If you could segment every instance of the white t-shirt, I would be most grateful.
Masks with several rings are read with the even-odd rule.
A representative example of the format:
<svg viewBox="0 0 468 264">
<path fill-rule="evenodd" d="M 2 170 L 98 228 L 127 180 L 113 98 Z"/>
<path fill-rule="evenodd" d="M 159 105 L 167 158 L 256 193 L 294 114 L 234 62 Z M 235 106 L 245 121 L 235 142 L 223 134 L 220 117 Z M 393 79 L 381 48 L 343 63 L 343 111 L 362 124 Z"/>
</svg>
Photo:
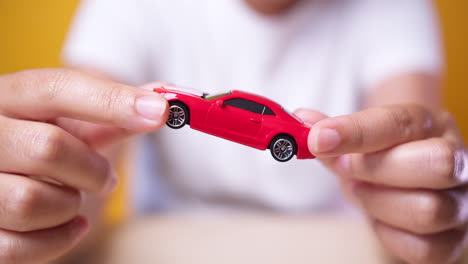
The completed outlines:
<svg viewBox="0 0 468 264">
<path fill-rule="evenodd" d="M 384 80 L 400 73 L 416 71 L 429 72 L 438 71 L 441 65 L 436 21 L 431 3 L 425 0 L 349 0 L 345 1 L 317 0 L 303 1 L 281 16 L 266 16 L 256 13 L 242 0 L 89 0 L 82 2 L 63 54 L 68 65 L 89 66 L 109 74 L 119 80 L 136 85 L 159 80 L 214 93 L 237 89 L 256 93 L 273 99 L 290 111 L 301 107 L 315 109 L 332 116 L 350 113 L 360 108 L 360 100 L 365 92 Z M 141 141 L 141 152 L 135 160 L 139 162 L 134 193 L 137 208 L 145 210 L 167 209 L 182 210 L 204 208 L 255 208 L 283 211 L 302 211 L 335 208 L 340 198 L 336 180 L 315 160 L 292 160 L 286 163 L 277 162 L 267 153 L 218 138 L 187 128 L 174 131 L 166 127 Z"/>
</svg>

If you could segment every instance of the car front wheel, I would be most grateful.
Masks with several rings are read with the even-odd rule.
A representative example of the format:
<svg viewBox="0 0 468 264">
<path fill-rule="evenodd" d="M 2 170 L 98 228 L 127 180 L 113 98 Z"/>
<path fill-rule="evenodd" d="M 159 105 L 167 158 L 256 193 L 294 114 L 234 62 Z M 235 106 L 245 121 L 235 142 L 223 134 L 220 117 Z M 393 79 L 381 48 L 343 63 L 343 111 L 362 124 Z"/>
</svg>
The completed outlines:
<svg viewBox="0 0 468 264">
<path fill-rule="evenodd" d="M 271 154 L 275 160 L 282 162 L 285 162 L 290 160 L 297 152 L 297 145 L 295 141 L 291 136 L 287 135 L 279 135 L 272 140 L 270 144 L 270 148 Z"/>
<path fill-rule="evenodd" d="M 186 105 L 180 102 L 176 101 L 169 103 L 169 115 L 168 119 L 166 123 L 168 126 L 174 129 L 178 129 L 183 127 L 183 126 L 189 122 L 189 118 L 190 116 L 189 111 Z"/>
</svg>

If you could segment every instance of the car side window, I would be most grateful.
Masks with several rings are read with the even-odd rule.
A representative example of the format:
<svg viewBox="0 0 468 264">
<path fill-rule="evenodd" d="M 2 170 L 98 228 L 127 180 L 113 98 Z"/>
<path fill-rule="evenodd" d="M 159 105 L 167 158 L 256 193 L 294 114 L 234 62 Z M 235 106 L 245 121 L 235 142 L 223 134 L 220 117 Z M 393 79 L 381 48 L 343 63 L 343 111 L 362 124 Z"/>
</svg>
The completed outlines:
<svg viewBox="0 0 468 264">
<path fill-rule="evenodd" d="M 269 108 L 265 106 L 264 109 L 263 114 L 266 115 L 270 115 L 275 116 L 274 112 Z"/>
<path fill-rule="evenodd" d="M 264 110 L 264 106 L 260 104 L 256 103 L 252 101 L 240 98 L 233 98 L 225 101 L 224 102 L 225 105 L 227 105 L 248 111 L 259 114 L 262 114 Z"/>
</svg>

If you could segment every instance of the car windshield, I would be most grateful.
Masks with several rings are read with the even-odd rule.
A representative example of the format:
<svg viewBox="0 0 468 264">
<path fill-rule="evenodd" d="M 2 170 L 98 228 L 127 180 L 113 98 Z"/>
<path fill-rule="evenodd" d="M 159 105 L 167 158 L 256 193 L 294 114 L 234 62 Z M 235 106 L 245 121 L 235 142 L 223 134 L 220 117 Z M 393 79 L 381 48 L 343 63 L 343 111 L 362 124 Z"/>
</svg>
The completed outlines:
<svg viewBox="0 0 468 264">
<path fill-rule="evenodd" d="M 206 96 L 202 98 L 205 99 L 207 101 L 215 100 L 216 99 L 221 97 L 226 96 L 231 94 L 231 92 L 227 92 L 225 93 L 217 94 L 206 97 Z"/>
</svg>

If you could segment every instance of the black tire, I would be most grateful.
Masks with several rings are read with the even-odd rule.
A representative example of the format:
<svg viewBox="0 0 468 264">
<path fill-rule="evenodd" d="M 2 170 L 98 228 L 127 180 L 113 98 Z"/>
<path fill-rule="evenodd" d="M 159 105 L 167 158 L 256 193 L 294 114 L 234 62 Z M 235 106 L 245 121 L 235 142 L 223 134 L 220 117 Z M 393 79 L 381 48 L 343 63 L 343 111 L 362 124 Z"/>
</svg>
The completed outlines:
<svg viewBox="0 0 468 264">
<path fill-rule="evenodd" d="M 168 127 L 175 129 L 179 129 L 189 123 L 190 117 L 190 113 L 188 107 L 183 103 L 179 101 L 171 101 L 173 102 L 169 102 L 169 115 L 168 119 L 166 123 Z"/>
<path fill-rule="evenodd" d="M 270 149 L 271 154 L 275 160 L 279 161 L 280 162 L 286 162 L 290 160 L 297 152 L 297 145 L 293 137 L 285 134 L 283 135 L 279 135 L 274 138 L 271 142 L 269 147 Z"/>
</svg>

